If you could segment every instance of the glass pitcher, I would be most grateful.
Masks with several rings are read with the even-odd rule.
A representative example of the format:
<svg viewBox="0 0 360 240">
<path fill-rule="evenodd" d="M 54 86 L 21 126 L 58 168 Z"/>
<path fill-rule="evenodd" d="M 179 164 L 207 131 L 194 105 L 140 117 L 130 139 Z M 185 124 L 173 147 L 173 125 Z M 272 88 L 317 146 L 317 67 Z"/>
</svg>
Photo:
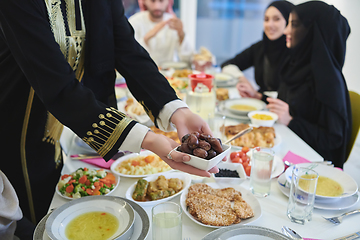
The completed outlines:
<svg viewBox="0 0 360 240">
<path fill-rule="evenodd" d="M 214 83 L 214 76 L 209 74 L 200 73 L 198 74 L 191 74 L 188 76 L 189 80 L 189 84 L 186 97 L 186 102 L 189 107 L 192 111 L 200 116 L 205 120 L 209 122 L 210 120 L 214 118 L 216 102 L 216 91 Z"/>
</svg>

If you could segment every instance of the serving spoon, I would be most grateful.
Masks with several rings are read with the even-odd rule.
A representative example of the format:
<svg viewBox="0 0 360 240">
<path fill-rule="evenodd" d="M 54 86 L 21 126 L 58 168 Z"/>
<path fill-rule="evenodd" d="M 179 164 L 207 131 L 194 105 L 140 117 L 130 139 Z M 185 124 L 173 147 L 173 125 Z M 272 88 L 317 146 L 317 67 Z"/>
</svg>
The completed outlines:
<svg viewBox="0 0 360 240">
<path fill-rule="evenodd" d="M 227 144 L 236 139 L 253 130 L 253 126 L 252 128 L 251 126 L 241 131 L 225 142 L 223 143 L 226 144 Z"/>
</svg>

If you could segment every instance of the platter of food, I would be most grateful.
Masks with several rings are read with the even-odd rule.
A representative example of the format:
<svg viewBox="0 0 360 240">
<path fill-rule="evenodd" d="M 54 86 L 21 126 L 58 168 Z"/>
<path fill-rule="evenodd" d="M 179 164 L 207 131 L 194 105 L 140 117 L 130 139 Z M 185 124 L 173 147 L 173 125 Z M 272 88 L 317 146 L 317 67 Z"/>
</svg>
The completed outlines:
<svg viewBox="0 0 360 240">
<path fill-rule="evenodd" d="M 72 200 L 80 198 L 87 196 L 98 195 L 111 195 L 118 186 L 120 181 L 120 176 L 115 176 L 109 171 L 102 169 L 90 169 L 86 168 L 78 168 L 75 172 L 68 174 L 63 174 L 60 179 L 55 189 L 56 193 L 62 197 L 66 199 Z"/>
<path fill-rule="evenodd" d="M 180 198 L 180 204 L 184 213 L 194 222 L 202 226 L 213 228 L 220 228 L 225 226 L 240 225 L 245 225 L 253 222 L 261 217 L 261 208 L 258 201 L 249 190 L 244 189 L 238 185 L 234 185 L 215 183 L 196 183 L 183 191 Z"/>
<path fill-rule="evenodd" d="M 315 200 L 326 202 L 331 201 L 336 201 L 340 199 L 349 197 L 355 194 L 358 190 L 358 186 L 355 180 L 351 176 L 344 172 L 336 168 L 316 163 L 301 163 L 288 167 L 285 172 L 286 179 L 290 184 L 292 177 L 292 173 L 295 168 L 295 170 L 299 167 L 310 168 L 318 173 L 319 176 L 317 184 Z M 307 176 L 303 176 L 311 178 L 315 177 L 310 174 Z"/>
<path fill-rule="evenodd" d="M 230 155 L 227 161 L 230 163 L 237 164 L 241 164 L 248 179 L 250 177 L 251 169 L 251 151 L 252 150 L 247 147 L 240 147 L 232 146 Z M 275 155 L 274 157 L 272 169 L 271 178 L 275 178 L 282 174 L 285 169 L 285 165 L 283 161 L 279 157 Z"/>
<path fill-rule="evenodd" d="M 360 197 L 360 193 L 356 193 L 348 197 L 343 198 L 339 201 L 322 201 L 316 198 L 315 199 L 314 208 L 325 210 L 340 210 L 347 209 L 352 207 L 359 201 Z M 278 186 L 281 191 L 285 196 L 289 197 L 290 191 L 290 183 L 286 180 L 286 176 L 285 173 L 284 173 L 279 176 L 279 177 L 277 181 L 278 182 Z"/>
<path fill-rule="evenodd" d="M 117 197 L 101 196 L 89 196 L 91 197 L 77 199 L 73 201 L 66 203 L 53 211 L 47 220 L 45 226 L 46 232 L 51 239 L 90 239 L 89 236 L 93 239 L 129 239 L 133 235 L 135 216 L 134 210 L 131 205 L 122 199 Z"/>
<path fill-rule="evenodd" d="M 253 126 L 253 130 L 250 132 L 238 138 L 231 142 L 231 146 L 246 147 L 252 148 L 255 147 L 261 147 L 272 148 L 277 146 L 281 143 L 281 139 L 280 135 L 276 134 L 274 127 L 257 127 Z M 222 126 L 219 132 L 223 132 L 226 138 L 229 139 L 235 135 L 239 132 L 249 127 L 251 125 L 243 123 L 238 123 L 240 124 Z"/>
<path fill-rule="evenodd" d="M 126 193 L 126 198 L 137 203 L 143 207 L 152 206 L 159 203 L 167 201 L 181 194 L 186 188 L 190 186 L 191 182 L 191 178 L 188 174 L 180 172 L 169 172 L 167 173 L 159 174 L 140 179 L 129 187 Z"/>
<path fill-rule="evenodd" d="M 167 164 L 158 156 L 149 150 L 146 150 L 139 153 L 134 153 L 126 155 L 117 159 L 111 166 L 111 170 L 114 174 L 122 177 L 137 178 L 141 178 L 150 176 L 155 174 L 162 173 L 174 170 Z"/>
<path fill-rule="evenodd" d="M 170 138 L 176 142 L 180 144 L 181 143 L 179 139 L 178 135 L 176 131 L 165 132 L 159 129 L 154 126 L 151 126 L 150 128 L 153 132 L 157 134 L 161 134 L 169 138 Z"/>
<path fill-rule="evenodd" d="M 152 123 L 149 117 L 146 113 L 142 105 L 133 98 L 131 97 L 123 101 L 119 101 L 117 104 L 119 111 L 120 111 L 126 114 L 130 117 L 143 124 L 148 125 L 147 123 L 151 122 Z"/>
</svg>

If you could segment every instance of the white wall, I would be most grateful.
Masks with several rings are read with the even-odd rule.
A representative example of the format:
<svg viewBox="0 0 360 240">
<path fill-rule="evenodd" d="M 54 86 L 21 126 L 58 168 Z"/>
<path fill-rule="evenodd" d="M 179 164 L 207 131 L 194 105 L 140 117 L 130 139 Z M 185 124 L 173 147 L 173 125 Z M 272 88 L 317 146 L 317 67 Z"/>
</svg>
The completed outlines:
<svg viewBox="0 0 360 240">
<path fill-rule="evenodd" d="M 347 41 L 347 49 L 343 73 L 345 77 L 348 87 L 348 89 L 356 92 L 360 93 L 360 11 L 360 0 L 322 0 L 327 3 L 335 6 L 348 21 L 351 28 L 351 32 Z M 295 4 L 298 4 L 307 1 L 299 0 L 289 0 Z"/>
</svg>

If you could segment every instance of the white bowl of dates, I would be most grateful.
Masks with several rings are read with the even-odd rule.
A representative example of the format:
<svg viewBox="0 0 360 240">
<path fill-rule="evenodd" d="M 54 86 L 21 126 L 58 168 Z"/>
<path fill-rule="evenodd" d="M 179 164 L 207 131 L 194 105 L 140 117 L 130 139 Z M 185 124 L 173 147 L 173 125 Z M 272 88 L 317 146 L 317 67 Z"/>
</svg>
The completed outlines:
<svg viewBox="0 0 360 240">
<path fill-rule="evenodd" d="M 184 136 L 181 141 L 181 145 L 176 148 L 175 151 L 187 153 L 190 157 L 190 161 L 184 163 L 190 165 L 199 169 L 208 171 L 222 161 L 223 158 L 227 156 L 227 154 L 230 150 L 230 145 L 222 144 L 220 139 L 212 137 L 206 134 L 199 134 L 198 132 L 194 132 Z"/>
</svg>

